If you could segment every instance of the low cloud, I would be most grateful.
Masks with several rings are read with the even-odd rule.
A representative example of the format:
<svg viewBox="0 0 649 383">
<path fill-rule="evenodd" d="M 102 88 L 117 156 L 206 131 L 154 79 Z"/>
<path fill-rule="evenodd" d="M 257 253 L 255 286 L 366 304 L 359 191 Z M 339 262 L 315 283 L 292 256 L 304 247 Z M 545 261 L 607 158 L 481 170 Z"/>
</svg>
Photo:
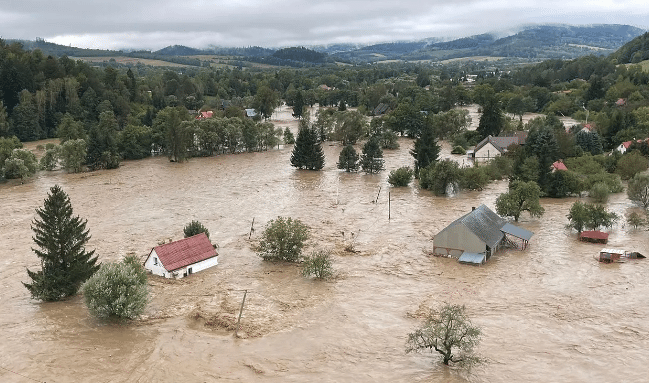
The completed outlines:
<svg viewBox="0 0 649 383">
<path fill-rule="evenodd" d="M 118 0 L 111 2 L 61 0 L 43 5 L 42 1 L 25 0 L 4 5 L 0 11 L 1 38 L 33 39 L 39 37 L 60 44 L 103 49 L 159 49 L 169 45 L 180 44 L 201 48 L 209 46 L 254 46 L 274 47 L 336 43 L 369 43 L 442 37 L 453 38 L 517 27 L 524 24 L 540 23 L 596 24 L 605 23 L 628 24 L 646 28 L 636 22 L 649 20 L 649 8 L 644 2 L 634 1 L 592 3 L 583 1 L 568 2 L 527 0 L 511 1 L 464 0 L 451 2 L 435 0 L 427 2 L 408 0 L 398 2 L 354 0 L 309 2 L 294 0 L 263 1 L 259 0 L 202 1 L 190 0 L 182 2 L 163 0 L 122 1 Z"/>
</svg>

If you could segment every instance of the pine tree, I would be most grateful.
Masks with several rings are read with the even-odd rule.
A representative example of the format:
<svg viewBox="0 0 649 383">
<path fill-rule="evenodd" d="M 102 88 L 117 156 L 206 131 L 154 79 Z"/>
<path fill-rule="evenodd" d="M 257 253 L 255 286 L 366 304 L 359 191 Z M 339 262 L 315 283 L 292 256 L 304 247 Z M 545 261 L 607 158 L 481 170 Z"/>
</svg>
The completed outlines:
<svg viewBox="0 0 649 383">
<path fill-rule="evenodd" d="M 295 99 L 293 103 L 293 111 L 292 116 L 295 118 L 301 118 L 303 117 L 304 107 L 305 105 L 303 96 L 301 91 L 298 91 L 296 95 Z"/>
<path fill-rule="evenodd" d="M 36 210 L 38 217 L 32 222 L 32 229 L 35 233 L 33 240 L 40 249 L 32 249 L 41 260 L 41 271 L 35 271 L 27 270 L 28 276 L 32 279 L 32 283 L 22 283 L 30 292 L 33 298 L 45 301 L 55 301 L 76 294 L 82 284 L 100 268 L 96 265 L 97 257 L 93 258 L 94 250 L 86 252 L 85 245 L 90 238 L 89 232 L 86 228 L 87 220 L 82 220 L 78 217 L 73 217 L 73 212 L 69 196 L 56 184 L 51 188 L 43 207 Z"/>
<path fill-rule="evenodd" d="M 356 151 L 352 145 L 346 145 L 342 150 L 339 156 L 339 160 L 337 164 L 338 169 L 343 169 L 348 172 L 354 171 L 358 170 L 359 164 L 359 157 Z"/>
<path fill-rule="evenodd" d="M 360 161 L 363 171 L 370 174 L 377 173 L 384 169 L 384 164 L 383 153 L 380 147 L 379 141 L 377 137 L 372 137 L 365 143 Z"/>
<path fill-rule="evenodd" d="M 316 131 L 312 128 L 308 126 L 308 122 L 304 123 L 301 123 L 291 157 L 291 165 L 299 169 L 317 170 L 321 170 L 324 166 L 325 157 L 321 145 L 318 141 Z"/>
<path fill-rule="evenodd" d="M 432 163 L 437 162 L 439 158 L 440 148 L 438 144 L 433 127 L 426 125 L 422 131 L 420 136 L 415 140 L 413 148 L 410 153 L 415 158 L 414 169 L 415 178 L 419 178 L 419 174 L 420 170 L 425 168 Z"/>
<path fill-rule="evenodd" d="M 496 96 L 489 97 L 482 106 L 482 113 L 477 130 L 481 135 L 484 138 L 490 135 L 495 136 L 499 136 L 504 124 L 504 118 L 500 102 Z"/>
</svg>

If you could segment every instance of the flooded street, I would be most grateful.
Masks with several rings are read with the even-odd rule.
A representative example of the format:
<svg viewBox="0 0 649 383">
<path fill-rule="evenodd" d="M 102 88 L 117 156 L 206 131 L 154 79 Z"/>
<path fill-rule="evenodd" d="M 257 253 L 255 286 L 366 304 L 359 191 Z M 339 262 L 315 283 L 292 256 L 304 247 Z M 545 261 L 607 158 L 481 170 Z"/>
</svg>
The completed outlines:
<svg viewBox="0 0 649 383">
<path fill-rule="evenodd" d="M 575 233 L 565 229 L 567 213 L 575 198 L 540 201 L 546 212 L 540 220 L 523 216 L 519 225 L 535 233 L 527 251 L 509 250 L 497 253 L 484 267 L 460 265 L 455 260 L 430 256 L 433 236 L 451 222 L 482 203 L 495 210 L 495 199 L 508 188 L 505 181 L 492 184 L 484 192 L 463 192 L 453 197 L 437 197 L 416 187 L 390 188 L 386 180 L 391 169 L 412 165 L 411 140 L 400 139 L 401 149 L 384 152 L 387 170 L 378 175 L 350 174 L 335 169 L 341 145 L 325 145 L 326 163 L 323 172 L 297 171 L 289 164 L 292 146 L 267 152 L 195 158 L 179 165 L 161 157 L 123 163 L 119 169 L 86 173 L 42 172 L 22 185 L 13 181 L 0 185 L 1 302 L 0 325 L 5 335 L 0 345 L 0 382 L 214 382 L 218 381 L 319 382 L 637 382 L 647 380 L 646 353 L 649 348 L 649 260 L 633 260 L 619 264 L 601 264 L 592 258 L 603 245 L 577 242 Z M 34 252 L 30 224 L 52 185 L 59 184 L 70 197 L 75 214 L 87 219 L 92 238 L 89 244 L 102 262 L 115 261 L 132 252 L 144 259 L 159 242 L 182 238 L 184 224 L 197 219 L 209 229 L 212 241 L 219 244 L 219 265 L 176 282 L 150 276 L 151 301 L 142 319 L 125 325 L 102 324 L 89 316 L 81 296 L 59 303 L 37 303 L 20 282 L 27 281 L 26 270 L 41 267 Z M 404 354 L 406 335 L 418 326 L 425 308 L 445 302 L 464 304 L 484 335 L 478 351 L 490 362 L 468 374 L 443 367 L 432 354 Z M 310 251 L 321 248 L 333 251 L 336 277 L 326 283 L 303 278 L 297 266 L 265 263 L 251 249 L 266 223 L 280 215 L 299 219 L 311 227 Z M 621 220 L 612 230 L 608 246 L 649 253 L 648 231 L 630 231 Z M 607 207 L 622 216 L 634 207 L 623 192 L 612 196 Z M 238 340 L 232 334 L 244 290 L 248 291 Z M 447 144 L 441 158 L 451 156 Z M 345 252 L 344 247 L 353 246 L 357 253 Z M 255 231 L 248 240 L 253 219 Z"/>
</svg>

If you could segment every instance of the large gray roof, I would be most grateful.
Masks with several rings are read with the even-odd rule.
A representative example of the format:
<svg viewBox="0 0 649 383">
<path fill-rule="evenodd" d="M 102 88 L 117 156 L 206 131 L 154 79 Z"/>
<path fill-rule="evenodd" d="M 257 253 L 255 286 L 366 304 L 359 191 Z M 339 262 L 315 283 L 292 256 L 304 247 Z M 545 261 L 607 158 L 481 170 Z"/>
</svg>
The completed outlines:
<svg viewBox="0 0 649 383">
<path fill-rule="evenodd" d="M 496 245 L 503 239 L 504 235 L 500 228 L 507 222 L 483 204 L 450 224 L 447 228 L 449 228 L 459 224 L 464 225 L 482 241 L 492 248 L 497 246 Z"/>
</svg>

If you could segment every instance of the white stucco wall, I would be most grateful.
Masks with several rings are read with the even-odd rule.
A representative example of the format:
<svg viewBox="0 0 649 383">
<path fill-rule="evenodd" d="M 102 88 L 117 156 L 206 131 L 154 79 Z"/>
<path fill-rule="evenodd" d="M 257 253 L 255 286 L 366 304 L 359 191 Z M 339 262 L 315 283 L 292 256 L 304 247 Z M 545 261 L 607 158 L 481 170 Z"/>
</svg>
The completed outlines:
<svg viewBox="0 0 649 383">
<path fill-rule="evenodd" d="M 152 274 L 162 276 L 167 278 L 171 277 L 170 273 L 165 269 L 157 255 L 155 251 L 156 250 L 152 250 L 144 265 L 145 269 L 151 272 Z M 157 259 L 157 265 L 155 264 Z"/>
</svg>

